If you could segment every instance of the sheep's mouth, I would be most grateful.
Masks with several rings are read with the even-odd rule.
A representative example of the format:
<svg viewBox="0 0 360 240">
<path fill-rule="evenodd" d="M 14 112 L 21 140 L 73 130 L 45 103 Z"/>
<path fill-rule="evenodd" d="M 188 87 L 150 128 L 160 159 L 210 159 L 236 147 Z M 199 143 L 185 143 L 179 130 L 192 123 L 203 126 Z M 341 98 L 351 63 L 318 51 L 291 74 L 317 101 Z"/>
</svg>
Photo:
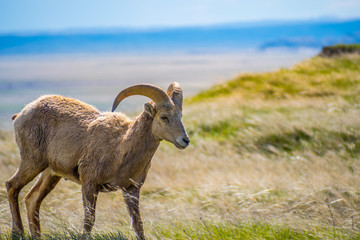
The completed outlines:
<svg viewBox="0 0 360 240">
<path fill-rule="evenodd" d="M 187 147 L 189 144 L 184 145 L 186 146 L 180 144 L 176 142 L 174 144 L 177 148 L 182 149 L 188 148 Z"/>
<path fill-rule="evenodd" d="M 187 135 L 180 135 L 182 136 L 178 136 L 173 142 L 176 147 L 180 149 L 184 149 L 189 146 L 190 140 Z"/>
</svg>

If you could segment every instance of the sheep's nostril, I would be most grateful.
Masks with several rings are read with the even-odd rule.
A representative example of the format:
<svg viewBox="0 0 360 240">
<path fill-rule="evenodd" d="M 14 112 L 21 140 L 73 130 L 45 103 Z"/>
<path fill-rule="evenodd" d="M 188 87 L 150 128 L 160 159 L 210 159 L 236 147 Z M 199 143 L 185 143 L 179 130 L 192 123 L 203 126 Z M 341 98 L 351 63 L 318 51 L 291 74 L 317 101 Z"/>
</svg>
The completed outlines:
<svg viewBox="0 0 360 240">
<path fill-rule="evenodd" d="M 190 140 L 188 137 L 184 137 L 186 138 L 183 138 L 183 141 L 187 144 L 189 144 Z"/>
</svg>

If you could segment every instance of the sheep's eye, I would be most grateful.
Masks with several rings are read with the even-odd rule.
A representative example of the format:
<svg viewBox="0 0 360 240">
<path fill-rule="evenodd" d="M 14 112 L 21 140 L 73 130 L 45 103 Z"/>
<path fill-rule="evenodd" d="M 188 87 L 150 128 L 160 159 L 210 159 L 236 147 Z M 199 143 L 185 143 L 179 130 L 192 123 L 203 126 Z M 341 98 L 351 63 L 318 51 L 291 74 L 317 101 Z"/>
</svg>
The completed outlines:
<svg viewBox="0 0 360 240">
<path fill-rule="evenodd" d="M 168 123 L 169 119 L 167 116 L 161 116 L 161 118 L 163 121 L 167 121 Z"/>
</svg>

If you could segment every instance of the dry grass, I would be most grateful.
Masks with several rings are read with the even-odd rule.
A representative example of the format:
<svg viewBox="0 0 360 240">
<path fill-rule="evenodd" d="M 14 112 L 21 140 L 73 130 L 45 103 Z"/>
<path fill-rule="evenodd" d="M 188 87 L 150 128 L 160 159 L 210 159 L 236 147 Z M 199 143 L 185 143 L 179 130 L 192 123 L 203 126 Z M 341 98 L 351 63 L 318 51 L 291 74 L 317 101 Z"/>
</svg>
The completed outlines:
<svg viewBox="0 0 360 240">
<path fill-rule="evenodd" d="M 296 95 L 283 98 L 252 98 L 239 93 L 226 95 L 209 102 L 203 101 L 185 106 L 184 120 L 192 139 L 192 145 L 183 152 L 164 142 L 154 157 L 152 166 L 142 191 L 141 204 L 147 235 L 155 239 L 246 239 L 250 238 L 263 239 L 321 239 L 325 238 L 354 239 L 360 236 L 360 117 L 360 102 L 356 96 L 359 86 L 354 83 L 352 88 L 336 91 L 330 96 Z M 43 231 L 52 234 L 57 233 L 72 234 L 80 232 L 83 213 L 79 186 L 63 179 L 43 203 L 41 213 Z M 99 195 L 95 233 L 112 233 L 116 235 L 99 235 L 98 238 L 117 238 L 120 230 L 126 238 L 134 238 L 129 223 L 129 219 L 120 192 Z M 16 170 L 19 162 L 19 156 L 11 132 L 0 132 L 0 208 L 0 232 L 9 233 L 11 219 L 9 212 L 4 183 Z M 303 63 L 294 68 L 310 71 L 314 64 L 326 64 L 333 67 L 329 59 L 319 59 L 327 63 Z M 20 195 L 22 215 L 26 217 L 23 199 L 31 184 Z M 332 85 L 319 90 L 324 91 L 334 88 Z M 306 75 L 305 79 L 313 80 Z M 352 71 L 349 76 L 356 74 Z"/>
</svg>

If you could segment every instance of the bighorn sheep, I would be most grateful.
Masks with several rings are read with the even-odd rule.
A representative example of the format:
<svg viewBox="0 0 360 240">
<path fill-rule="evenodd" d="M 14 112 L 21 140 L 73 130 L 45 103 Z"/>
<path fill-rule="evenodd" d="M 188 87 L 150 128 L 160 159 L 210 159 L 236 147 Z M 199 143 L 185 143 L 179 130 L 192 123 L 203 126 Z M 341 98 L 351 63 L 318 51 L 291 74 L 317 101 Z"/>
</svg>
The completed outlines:
<svg viewBox="0 0 360 240">
<path fill-rule="evenodd" d="M 172 143 L 178 148 L 183 149 L 187 147 L 190 141 L 181 120 L 182 114 L 182 89 L 178 83 L 172 83 L 168 88 L 167 93 L 160 88 L 149 84 L 140 84 L 129 87 L 120 92 L 113 103 L 112 112 L 101 113 L 93 107 L 80 101 L 60 96 L 44 96 L 27 105 L 19 114 L 13 116 L 16 141 L 20 150 L 21 160 L 19 169 L 6 183 L 13 222 L 12 233 L 20 237 L 23 233 L 23 227 L 19 210 L 18 196 L 21 189 L 40 173 L 40 177 L 26 196 L 25 200 L 31 235 L 35 237 L 40 236 L 40 226 L 39 211 L 41 202 L 56 185 L 62 177 L 75 182 L 81 184 L 84 210 L 84 232 L 85 236 L 91 232 L 95 219 L 95 208 L 98 193 L 121 189 L 130 215 L 132 219 L 132 225 L 138 238 L 145 239 L 142 220 L 140 215 L 139 202 L 139 191 L 145 180 L 154 154 L 163 139 Z M 143 112 L 133 121 L 121 113 L 112 113 L 124 98 L 133 95 L 145 95 L 154 101 L 146 103 Z"/>
</svg>

